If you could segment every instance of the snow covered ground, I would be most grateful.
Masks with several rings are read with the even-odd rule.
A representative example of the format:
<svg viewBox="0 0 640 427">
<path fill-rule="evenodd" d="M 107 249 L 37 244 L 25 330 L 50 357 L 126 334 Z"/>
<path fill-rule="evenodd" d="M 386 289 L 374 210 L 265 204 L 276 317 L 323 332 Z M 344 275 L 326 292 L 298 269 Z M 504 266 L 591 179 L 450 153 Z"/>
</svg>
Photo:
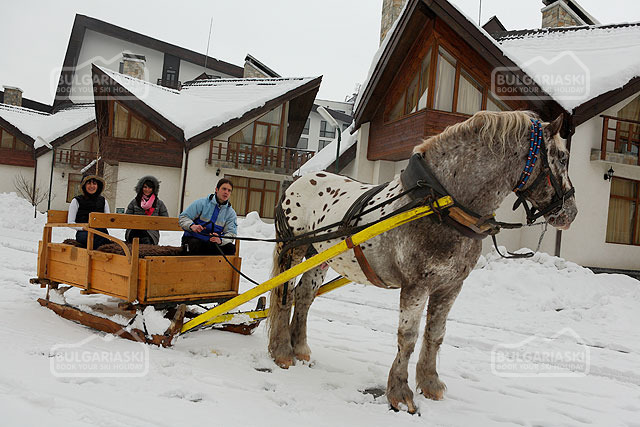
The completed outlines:
<svg viewBox="0 0 640 427">
<path fill-rule="evenodd" d="M 2 344 L 0 370 L 0 413 L 3 426 L 41 425 L 54 426 L 143 426 L 214 425 L 308 426 L 501 425 L 546 426 L 555 425 L 640 426 L 640 282 L 622 275 L 595 274 L 575 264 L 541 253 L 529 260 L 502 260 L 492 255 L 482 259 L 467 280 L 450 316 L 447 334 L 439 356 L 439 373 L 449 388 L 443 401 L 435 402 L 416 396 L 421 416 L 390 412 L 385 397 L 375 392 L 385 387 L 388 370 L 395 356 L 398 292 L 351 284 L 317 299 L 309 315 L 309 342 L 313 352 L 311 364 L 299 364 L 285 371 L 276 367 L 267 354 L 267 336 L 262 324 L 251 337 L 211 330 L 183 335 L 171 349 L 161 349 L 111 337 L 61 318 L 35 302 L 45 291 L 28 283 L 36 274 L 37 246 L 46 216 L 33 219 L 33 208 L 13 194 L 0 195 L 0 338 Z M 54 375 L 55 347 L 77 345 L 91 354 L 143 354 L 149 370 L 139 377 L 62 377 Z M 242 243 L 243 272 L 259 281 L 266 280 L 271 263 L 271 244 Z M 238 224 L 242 235 L 272 237 L 274 229 L 253 214 Z M 75 290 L 69 291 L 68 300 L 79 304 L 99 301 L 103 296 L 82 296 Z M 162 233 L 161 244 L 177 244 L 181 233 Z M 73 230 L 55 230 L 54 242 L 73 236 Z M 414 387 L 415 356 L 410 367 L 410 385 Z M 243 280 L 241 290 L 252 286 Z"/>
</svg>

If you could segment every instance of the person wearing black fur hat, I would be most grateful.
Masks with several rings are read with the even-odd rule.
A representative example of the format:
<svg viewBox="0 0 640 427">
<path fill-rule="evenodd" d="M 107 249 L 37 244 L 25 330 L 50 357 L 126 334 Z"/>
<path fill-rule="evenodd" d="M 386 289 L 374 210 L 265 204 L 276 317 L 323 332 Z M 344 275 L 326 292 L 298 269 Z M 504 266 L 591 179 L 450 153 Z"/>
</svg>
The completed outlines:
<svg viewBox="0 0 640 427">
<path fill-rule="evenodd" d="M 126 214 L 157 216 L 169 216 L 165 204 L 158 198 L 159 186 L 159 181 L 153 176 L 148 175 L 141 178 L 135 187 L 136 196 L 129 204 L 126 210 Z M 126 230 L 125 238 L 126 242 L 131 243 L 135 237 L 139 237 L 139 244 L 151 244 L 158 245 L 160 234 L 158 230 Z"/>
<path fill-rule="evenodd" d="M 81 183 L 81 187 L 83 194 L 75 197 L 70 204 L 68 212 L 68 223 L 88 223 L 90 212 L 99 212 L 110 213 L 108 202 L 101 194 L 105 185 L 104 179 L 96 175 L 88 174 L 83 177 Z M 76 231 L 76 240 L 86 248 L 87 242 L 88 232 L 79 228 L 74 227 Z M 105 244 L 110 243 L 108 239 L 94 234 L 94 239 L 93 250 Z M 107 229 L 96 229 L 104 233 L 108 233 Z"/>
</svg>

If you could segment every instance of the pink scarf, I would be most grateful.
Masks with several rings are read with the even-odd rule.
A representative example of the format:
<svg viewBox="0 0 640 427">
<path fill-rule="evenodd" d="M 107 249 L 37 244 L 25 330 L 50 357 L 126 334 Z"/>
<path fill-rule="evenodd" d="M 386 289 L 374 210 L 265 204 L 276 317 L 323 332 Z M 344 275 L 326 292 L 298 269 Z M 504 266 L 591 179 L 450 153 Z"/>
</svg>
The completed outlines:
<svg viewBox="0 0 640 427">
<path fill-rule="evenodd" d="M 155 200 L 155 196 L 156 195 L 152 194 L 148 197 L 147 197 L 143 195 L 140 202 L 141 208 L 145 210 L 146 215 L 152 215 L 153 211 L 154 211 L 153 204 Z"/>
</svg>

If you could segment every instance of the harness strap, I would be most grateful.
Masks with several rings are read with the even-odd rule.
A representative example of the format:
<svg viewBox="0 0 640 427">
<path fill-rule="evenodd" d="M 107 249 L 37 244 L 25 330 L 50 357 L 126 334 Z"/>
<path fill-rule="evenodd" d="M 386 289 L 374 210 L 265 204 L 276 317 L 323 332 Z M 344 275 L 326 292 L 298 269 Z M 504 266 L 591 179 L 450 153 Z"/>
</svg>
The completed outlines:
<svg viewBox="0 0 640 427">
<path fill-rule="evenodd" d="M 382 189 L 386 187 L 389 183 L 384 183 L 370 189 L 361 195 L 350 207 L 343 218 L 341 228 L 349 227 L 353 217 L 360 213 L 364 208 Z M 357 261 L 361 269 L 369 281 L 376 286 L 384 288 L 389 288 L 379 276 L 375 272 L 367 260 L 360 246 L 358 245 L 354 245 L 349 235 L 345 240 L 348 248 L 353 250 Z M 356 225 L 358 220 L 360 218 L 356 219 Z"/>
<path fill-rule="evenodd" d="M 346 245 L 349 249 L 353 249 L 356 259 L 361 269 L 369 282 L 378 287 L 389 289 L 390 287 L 384 283 L 384 282 L 375 272 L 367 260 L 359 244 L 355 246 L 350 235 L 345 240 Z"/>
</svg>

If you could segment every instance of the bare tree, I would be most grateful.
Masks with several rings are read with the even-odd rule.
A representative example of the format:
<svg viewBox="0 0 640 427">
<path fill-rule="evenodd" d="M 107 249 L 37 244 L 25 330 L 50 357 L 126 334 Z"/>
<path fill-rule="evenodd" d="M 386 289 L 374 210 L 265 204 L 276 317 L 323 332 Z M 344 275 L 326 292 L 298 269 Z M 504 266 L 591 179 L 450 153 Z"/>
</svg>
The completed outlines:
<svg viewBox="0 0 640 427">
<path fill-rule="evenodd" d="M 42 188 L 35 186 L 32 182 L 25 178 L 22 174 L 18 174 L 14 179 L 14 187 L 19 195 L 31 203 L 34 208 L 34 219 L 36 216 L 37 211 L 36 209 L 37 205 L 42 202 L 48 198 L 48 191 L 42 189 Z"/>
</svg>

